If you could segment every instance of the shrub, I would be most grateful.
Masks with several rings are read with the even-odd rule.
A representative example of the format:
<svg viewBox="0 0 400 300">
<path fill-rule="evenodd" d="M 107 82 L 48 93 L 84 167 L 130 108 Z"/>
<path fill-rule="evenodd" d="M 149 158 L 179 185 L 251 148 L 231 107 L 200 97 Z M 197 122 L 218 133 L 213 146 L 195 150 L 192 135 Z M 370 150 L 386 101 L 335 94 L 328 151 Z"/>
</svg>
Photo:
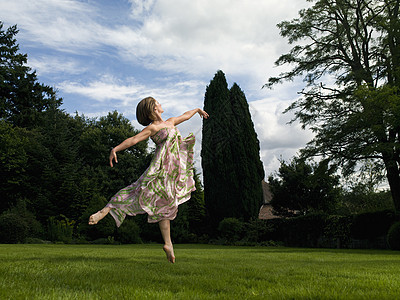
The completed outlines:
<svg viewBox="0 0 400 300">
<path fill-rule="evenodd" d="M 133 219 L 127 218 L 118 229 L 117 232 L 117 240 L 122 243 L 125 244 L 135 244 L 142 243 L 142 241 L 140 238 L 140 229 L 139 227 Z"/>
<path fill-rule="evenodd" d="M 349 235 L 350 233 L 350 218 L 345 216 L 332 215 L 327 217 L 325 226 L 324 231 L 324 237 L 334 242 L 336 248 L 340 248 L 348 246 L 350 239 Z"/>
<path fill-rule="evenodd" d="M 263 239 L 261 240 L 270 240 L 283 242 L 284 238 L 285 226 L 286 225 L 288 220 L 283 218 L 274 218 L 276 219 L 267 220 L 266 223 L 268 230 L 263 232 L 267 234 L 261 238 Z"/>
<path fill-rule="evenodd" d="M 70 243 L 72 239 L 72 236 L 75 222 L 74 220 L 70 220 L 66 217 L 62 215 L 59 216 L 63 219 L 62 220 L 58 220 L 54 217 L 50 217 L 48 220 L 47 228 L 48 238 L 50 241 L 57 242 Z"/>
<path fill-rule="evenodd" d="M 179 212 L 172 224 L 171 231 L 173 242 L 180 243 L 186 243 L 190 242 L 189 240 L 190 232 L 189 225 L 188 204 L 190 201 L 187 202 L 179 206 Z"/>
<path fill-rule="evenodd" d="M 115 227 L 115 222 L 111 215 L 109 214 L 95 225 L 89 225 L 88 222 L 90 216 L 94 213 L 101 209 L 107 204 L 107 200 L 104 196 L 94 195 L 90 202 L 88 207 L 85 211 L 80 218 L 79 223 L 77 230 L 77 233 L 81 236 L 91 241 L 102 238 L 106 238 L 114 235 Z"/>
<path fill-rule="evenodd" d="M 19 199 L 15 206 L 4 212 L 0 216 L 0 243 L 23 243 L 27 237 L 38 238 L 42 237 L 43 233 L 43 229 L 41 224 L 36 220 L 35 216 L 31 212 L 27 210 L 26 203 L 26 199 Z"/>
<path fill-rule="evenodd" d="M 244 230 L 244 223 L 241 221 L 235 218 L 225 218 L 219 223 L 218 230 L 222 238 L 226 239 L 227 242 L 230 243 L 240 240 L 243 236 Z"/>
<path fill-rule="evenodd" d="M 390 249 L 395 250 L 400 250 L 400 222 L 395 222 L 390 228 L 387 235 L 387 241 L 390 248 Z"/>
<path fill-rule="evenodd" d="M 350 230 L 351 236 L 357 239 L 373 239 L 377 237 L 384 236 L 386 235 L 390 227 L 395 221 L 395 215 L 394 211 L 390 210 L 382 210 L 384 211 L 370 212 L 359 214 L 354 216 Z"/>
<path fill-rule="evenodd" d="M 254 243 L 260 243 L 272 240 L 275 235 L 276 227 L 275 229 L 274 223 L 270 222 L 266 220 L 255 219 L 251 219 L 246 225 L 245 232 L 245 237 L 247 242 Z"/>
<path fill-rule="evenodd" d="M 10 244 L 15 243 L 23 243 L 28 236 L 29 230 L 28 223 L 19 215 L 9 211 L 7 211 L 0 215 L 0 243 L 8 243 Z"/>
<path fill-rule="evenodd" d="M 138 225 L 140 229 L 140 236 L 141 240 L 147 243 L 148 242 L 163 243 L 163 242 L 162 236 L 159 229 L 159 224 L 157 223 L 148 223 L 148 218 L 147 214 L 140 214 L 134 217 L 135 221 Z M 175 221 L 171 221 L 171 237 L 173 240 L 173 242 L 175 242 L 174 238 L 176 234 L 175 231 Z"/>
<path fill-rule="evenodd" d="M 281 233 L 286 246 L 303 247 L 316 247 L 318 244 L 318 239 L 323 235 L 323 231 L 325 226 L 325 221 L 327 217 L 325 214 L 320 214 L 316 213 L 314 214 L 310 214 L 290 219 L 285 220 L 282 224 L 282 231 Z"/>
</svg>

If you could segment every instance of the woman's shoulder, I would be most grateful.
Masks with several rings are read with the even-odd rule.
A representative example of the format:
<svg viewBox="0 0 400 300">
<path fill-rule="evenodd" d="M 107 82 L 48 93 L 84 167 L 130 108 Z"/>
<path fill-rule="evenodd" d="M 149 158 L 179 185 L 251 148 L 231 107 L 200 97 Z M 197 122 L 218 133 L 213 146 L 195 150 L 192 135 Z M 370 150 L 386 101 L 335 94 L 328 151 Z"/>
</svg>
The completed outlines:
<svg viewBox="0 0 400 300">
<path fill-rule="evenodd" d="M 178 117 L 171 117 L 164 122 L 167 123 L 172 127 L 176 126 L 175 125 L 175 122 L 177 118 Z"/>
<path fill-rule="evenodd" d="M 156 130 L 156 125 L 152 124 L 151 124 L 147 126 L 141 131 L 147 131 L 152 133 L 150 134 L 154 134 Z"/>
<path fill-rule="evenodd" d="M 151 137 L 155 135 L 160 129 L 158 125 L 151 124 L 147 126 L 141 131 L 143 132 L 147 132 L 145 133 Z"/>
<path fill-rule="evenodd" d="M 163 125 L 165 126 L 163 127 L 175 127 L 175 123 L 174 122 L 176 118 L 177 117 L 171 117 L 165 121 Z"/>
<path fill-rule="evenodd" d="M 150 136 L 152 136 L 159 132 L 161 130 L 165 128 L 174 128 L 175 126 L 167 120 L 167 121 L 161 124 L 156 124 L 158 125 L 152 124 L 148 125 L 147 127 L 143 129 L 143 131 L 146 130 L 150 132 Z"/>
</svg>

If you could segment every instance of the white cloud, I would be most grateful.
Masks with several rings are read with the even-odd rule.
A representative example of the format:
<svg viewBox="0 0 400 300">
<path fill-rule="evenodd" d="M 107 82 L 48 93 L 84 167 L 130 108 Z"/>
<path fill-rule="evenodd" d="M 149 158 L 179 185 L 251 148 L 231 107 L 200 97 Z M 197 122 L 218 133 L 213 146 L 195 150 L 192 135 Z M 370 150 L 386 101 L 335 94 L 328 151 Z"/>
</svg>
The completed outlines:
<svg viewBox="0 0 400 300">
<path fill-rule="evenodd" d="M 134 60 L 144 49 L 146 56 L 143 60 L 147 67 L 190 74 L 201 75 L 207 74 L 218 69 L 222 69 L 228 74 L 237 74 L 246 75 L 249 81 L 254 80 L 264 80 L 266 72 L 271 67 L 283 48 L 287 49 L 285 41 L 279 37 L 279 32 L 275 25 L 282 20 L 294 17 L 299 9 L 305 2 L 295 2 L 286 0 L 276 1 L 218 1 L 212 0 L 202 1 L 166 0 L 156 2 L 153 7 L 152 14 L 144 20 L 143 25 L 138 31 L 126 32 L 128 42 L 131 34 L 134 38 L 140 31 L 140 36 L 145 37 L 142 43 L 136 44 L 137 39 L 133 38 L 134 43 L 125 42 L 116 46 Z M 261 86 L 265 82 L 259 82 Z"/>
<path fill-rule="evenodd" d="M 312 136 L 309 131 L 302 130 L 298 123 L 288 124 L 290 120 L 290 116 L 281 114 L 285 107 L 284 103 L 279 102 L 277 103 L 271 103 L 268 99 L 251 102 L 250 107 L 253 121 L 259 135 L 259 139 L 264 143 L 264 149 L 291 148 L 298 148 L 305 145 L 306 142 L 309 141 Z"/>
<path fill-rule="evenodd" d="M 305 6 L 305 1 L 276 0 L 270 1 L 249 1 L 205 0 L 201 1 L 169 0 L 150 1 L 131 0 L 132 8 L 131 17 L 142 21 L 140 26 L 130 26 L 128 22 L 123 25 L 118 24 L 113 26 L 102 23 L 103 18 L 97 8 L 91 4 L 78 1 L 20 0 L 20 1 L 0 1 L 4 16 L 12 15 L 20 27 L 25 39 L 43 44 L 57 50 L 78 53 L 88 49 L 99 50 L 100 47 L 115 47 L 122 57 L 136 63 L 140 63 L 151 69 L 180 72 L 187 74 L 204 75 L 219 69 L 223 69 L 226 73 L 244 75 L 250 80 L 264 80 L 266 73 L 283 49 L 287 49 L 286 42 L 280 37 L 276 24 L 284 19 L 293 18 L 299 9 Z"/>
<path fill-rule="evenodd" d="M 12 23 L 16 23 L 21 31 L 21 34 L 27 41 L 40 43 L 48 47 L 62 51 L 71 52 L 76 52 L 83 48 L 94 47 L 98 46 L 100 40 L 101 26 L 93 20 L 96 18 L 97 14 L 94 8 L 88 4 L 79 1 L 65 0 L 52 1 L 46 0 L 39 0 L 31 1 L 27 0 L 11 1 L 6 1 L 2 0 L 0 4 L 4 15 L 3 20 Z"/>
<path fill-rule="evenodd" d="M 131 17 L 134 19 L 142 19 L 144 18 L 150 13 L 155 1 L 156 0 L 128 0 L 131 4 Z"/>
<path fill-rule="evenodd" d="M 74 75 L 81 74 L 88 70 L 88 67 L 82 65 L 78 60 L 71 58 L 67 57 L 65 58 L 53 56 L 46 56 L 39 56 L 29 59 L 28 62 L 29 66 L 38 73 L 42 75 L 46 74 L 54 75 L 58 75 L 61 73 L 65 73 Z"/>
<path fill-rule="evenodd" d="M 266 176 L 270 175 L 273 171 L 279 169 L 279 159 L 289 160 L 292 157 L 297 154 L 298 150 L 306 145 L 306 143 L 312 139 L 313 135 L 309 130 L 303 130 L 297 122 L 290 125 L 287 123 L 292 119 L 292 114 L 282 114 L 283 110 L 287 108 L 288 102 L 284 101 L 267 98 L 262 100 L 254 101 L 249 104 L 253 122 L 260 142 L 261 153 L 260 153 L 264 166 Z"/>
<path fill-rule="evenodd" d="M 153 96 L 161 102 L 165 110 L 168 111 L 167 116 L 169 117 L 193 108 L 202 106 L 202 99 L 200 91 L 204 90 L 205 84 L 199 80 L 179 81 L 172 82 L 165 85 L 157 85 L 158 81 L 152 84 L 144 85 L 139 83 L 133 78 L 129 78 L 124 81 L 109 75 L 102 75 L 99 79 L 85 83 L 70 81 L 66 81 L 59 84 L 59 87 L 62 92 L 69 94 L 78 94 L 94 100 L 98 102 L 103 103 L 119 101 L 122 110 L 126 107 L 132 108 L 136 106 L 139 100 L 147 96 Z"/>
<path fill-rule="evenodd" d="M 103 102 L 109 100 L 116 100 L 127 101 L 139 93 L 144 87 L 140 85 L 133 82 L 126 85 L 116 78 L 112 76 L 105 75 L 99 80 L 93 81 L 88 83 L 72 82 L 64 82 L 60 83 L 60 89 L 66 93 L 71 94 L 78 94 L 83 95 L 87 97 L 96 101 Z"/>
</svg>

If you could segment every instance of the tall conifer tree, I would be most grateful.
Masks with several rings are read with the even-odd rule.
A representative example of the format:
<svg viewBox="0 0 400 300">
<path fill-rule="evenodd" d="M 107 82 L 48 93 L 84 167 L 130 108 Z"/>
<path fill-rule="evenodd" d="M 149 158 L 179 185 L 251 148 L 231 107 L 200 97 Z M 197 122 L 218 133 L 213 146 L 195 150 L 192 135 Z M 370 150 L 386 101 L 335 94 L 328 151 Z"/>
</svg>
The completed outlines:
<svg viewBox="0 0 400 300">
<path fill-rule="evenodd" d="M 229 98 L 229 90 L 225 76 L 222 71 L 218 71 L 206 89 L 204 105 L 204 110 L 208 112 L 210 116 L 208 121 L 203 123 L 203 137 L 201 154 L 205 189 L 204 194 L 205 204 L 211 220 L 214 226 L 226 215 L 232 215 L 232 207 L 229 202 L 231 192 L 226 182 L 227 175 L 229 172 L 230 162 L 232 158 L 230 146 L 231 134 L 229 124 L 232 114 Z"/>
<path fill-rule="evenodd" d="M 230 102 L 234 116 L 234 120 L 230 123 L 235 127 L 234 131 L 235 135 L 231 141 L 235 159 L 233 163 L 235 170 L 235 177 L 236 185 L 235 202 L 241 203 L 239 215 L 243 215 L 244 219 L 249 219 L 257 216 L 261 205 L 263 195 L 261 182 L 265 177 L 263 165 L 260 159 L 260 145 L 254 127 L 246 98 L 244 93 L 235 82 L 230 90 Z"/>
<path fill-rule="evenodd" d="M 230 92 L 223 71 L 218 71 L 206 89 L 204 106 L 204 110 L 210 114 L 210 118 L 203 123 L 202 162 L 204 181 L 204 195 L 206 207 L 213 225 L 217 225 L 223 218 L 234 217 L 246 220 L 256 216 L 261 205 L 262 195 L 261 181 L 265 175 L 259 156 L 259 143 L 256 136 L 245 96 L 237 84 L 235 83 Z"/>
</svg>

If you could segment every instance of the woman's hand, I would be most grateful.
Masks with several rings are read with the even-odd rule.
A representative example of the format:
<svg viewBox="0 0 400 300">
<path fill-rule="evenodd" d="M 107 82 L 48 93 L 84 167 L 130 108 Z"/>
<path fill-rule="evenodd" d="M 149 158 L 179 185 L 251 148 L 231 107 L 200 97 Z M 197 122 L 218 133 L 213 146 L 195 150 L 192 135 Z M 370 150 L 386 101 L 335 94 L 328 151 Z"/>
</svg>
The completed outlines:
<svg viewBox="0 0 400 300">
<path fill-rule="evenodd" d="M 110 166 L 113 167 L 113 160 L 115 160 L 115 163 L 118 163 L 116 152 L 114 148 L 113 148 L 110 153 L 109 159 L 110 163 Z"/>
<path fill-rule="evenodd" d="M 201 117 L 205 119 L 207 119 L 209 117 L 208 113 L 203 110 L 199 108 L 198 111 L 198 112 L 200 116 Z"/>
</svg>

